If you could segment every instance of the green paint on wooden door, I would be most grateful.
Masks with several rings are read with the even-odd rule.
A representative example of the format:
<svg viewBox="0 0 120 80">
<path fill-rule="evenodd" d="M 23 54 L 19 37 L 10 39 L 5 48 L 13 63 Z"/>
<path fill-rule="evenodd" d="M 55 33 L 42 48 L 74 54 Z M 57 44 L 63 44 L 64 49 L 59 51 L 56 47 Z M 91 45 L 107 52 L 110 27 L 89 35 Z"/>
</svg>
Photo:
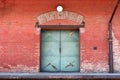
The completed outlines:
<svg viewBox="0 0 120 80">
<path fill-rule="evenodd" d="M 80 70 L 79 49 L 79 31 L 77 30 L 42 30 L 42 34 L 41 47 L 41 71 L 54 72 L 70 71 L 74 71 L 76 72 Z"/>
</svg>

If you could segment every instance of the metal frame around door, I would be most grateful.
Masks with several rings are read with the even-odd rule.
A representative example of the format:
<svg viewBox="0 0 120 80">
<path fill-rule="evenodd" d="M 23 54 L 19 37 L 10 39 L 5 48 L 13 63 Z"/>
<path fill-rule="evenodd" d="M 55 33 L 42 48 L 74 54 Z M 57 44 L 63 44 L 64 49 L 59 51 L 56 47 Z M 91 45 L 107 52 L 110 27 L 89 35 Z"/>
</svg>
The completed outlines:
<svg viewBox="0 0 120 80">
<path fill-rule="evenodd" d="M 42 39 L 41 34 L 41 30 L 79 30 L 79 55 L 80 53 L 80 28 L 85 26 L 83 25 L 41 25 L 37 26 L 40 28 L 40 52 L 39 65 L 39 72 L 41 72 L 40 68 L 41 70 L 41 37 Z M 79 57 L 79 62 L 80 60 L 80 55 Z"/>
</svg>

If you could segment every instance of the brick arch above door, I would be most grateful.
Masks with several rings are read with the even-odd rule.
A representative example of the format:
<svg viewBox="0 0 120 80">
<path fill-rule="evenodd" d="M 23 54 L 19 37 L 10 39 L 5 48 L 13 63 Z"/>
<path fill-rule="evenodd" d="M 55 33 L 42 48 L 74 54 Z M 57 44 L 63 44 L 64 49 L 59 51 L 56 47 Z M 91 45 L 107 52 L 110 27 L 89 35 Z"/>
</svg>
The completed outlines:
<svg viewBox="0 0 120 80">
<path fill-rule="evenodd" d="M 84 21 L 84 17 L 81 15 L 77 13 L 66 11 L 60 12 L 54 11 L 50 11 L 52 12 L 49 12 L 42 14 L 37 17 L 37 19 L 39 23 L 39 25 L 42 25 L 50 21 L 59 20 L 60 20 L 61 24 L 60 22 L 61 25 L 62 23 L 61 19 L 62 20 L 67 20 L 72 22 L 68 24 L 71 25 L 73 25 L 73 23 L 77 25 L 79 25 Z M 56 25 L 56 24 L 55 23 L 55 25 Z"/>
<path fill-rule="evenodd" d="M 44 13 L 38 16 L 37 19 L 38 25 L 82 25 L 82 24 L 84 21 L 84 16 L 81 15 L 77 13 L 67 11 L 59 12 L 55 11 L 51 11 L 51 12 Z M 83 26 L 81 29 L 80 27 L 80 32 L 83 33 L 85 31 Z"/>
</svg>

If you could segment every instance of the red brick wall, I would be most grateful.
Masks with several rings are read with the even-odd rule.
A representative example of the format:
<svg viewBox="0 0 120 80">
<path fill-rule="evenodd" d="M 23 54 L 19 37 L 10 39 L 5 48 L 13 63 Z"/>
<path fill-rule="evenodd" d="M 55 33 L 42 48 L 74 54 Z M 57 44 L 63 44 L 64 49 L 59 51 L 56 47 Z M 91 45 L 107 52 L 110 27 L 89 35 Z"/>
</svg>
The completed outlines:
<svg viewBox="0 0 120 80">
<path fill-rule="evenodd" d="M 120 72 L 120 66 L 119 68 L 120 64 L 120 4 L 117 10 L 116 14 L 113 20 L 113 44 L 114 48 L 113 46 L 114 60 L 114 68 L 115 72 Z"/>
<path fill-rule="evenodd" d="M 0 0 L 0 71 L 13 72 L 38 72 L 39 62 L 39 36 L 40 35 L 36 34 L 35 27 L 35 23 L 37 19 L 36 19 L 39 15 L 47 12 L 56 10 L 56 6 L 60 3 L 64 6 L 64 10 L 74 12 L 84 16 L 86 25 L 85 28 L 85 33 L 82 33 L 80 38 L 81 42 L 81 72 L 108 72 L 109 68 L 108 63 L 108 40 L 107 42 L 108 36 L 108 22 L 109 20 L 117 0 L 68 0 L 70 1 L 64 0 L 14 0 L 5 0 L 5 2 L 2 2 L 2 0 Z M 113 25 L 114 41 L 117 45 L 114 45 L 114 53 L 118 56 L 120 56 L 118 53 L 120 52 L 120 48 L 119 43 L 120 40 L 119 31 L 120 12 L 120 6 L 115 16 L 113 21 Z M 118 62 L 119 57 L 115 57 L 116 72 L 119 72 L 120 70 L 118 66 L 120 65 L 119 60 Z M 92 49 L 97 46 L 97 50 Z M 115 42 L 117 39 L 117 43 Z"/>
</svg>

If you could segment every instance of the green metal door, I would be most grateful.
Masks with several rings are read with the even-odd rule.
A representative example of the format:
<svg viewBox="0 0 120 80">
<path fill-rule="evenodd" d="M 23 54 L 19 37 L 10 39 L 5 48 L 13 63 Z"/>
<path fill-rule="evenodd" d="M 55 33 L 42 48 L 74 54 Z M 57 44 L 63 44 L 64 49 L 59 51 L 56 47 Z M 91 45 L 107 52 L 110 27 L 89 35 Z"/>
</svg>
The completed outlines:
<svg viewBox="0 0 120 80">
<path fill-rule="evenodd" d="M 41 47 L 41 71 L 54 72 L 70 71 L 79 71 L 80 67 L 79 66 L 79 34 L 78 30 L 42 30 L 42 34 Z"/>
<path fill-rule="evenodd" d="M 72 30 L 70 31 L 61 31 L 62 35 L 61 33 L 61 71 L 79 71 L 80 67 L 79 66 L 79 56 L 80 58 L 79 53 L 79 32 L 76 30 Z"/>
<path fill-rule="evenodd" d="M 42 31 L 42 35 L 41 50 L 41 71 L 60 71 L 60 63 L 59 65 L 60 61 L 60 56 L 59 49 L 60 35 L 59 31 L 55 30 L 57 31 L 49 30 L 50 31 L 46 30 L 44 30 Z"/>
</svg>

